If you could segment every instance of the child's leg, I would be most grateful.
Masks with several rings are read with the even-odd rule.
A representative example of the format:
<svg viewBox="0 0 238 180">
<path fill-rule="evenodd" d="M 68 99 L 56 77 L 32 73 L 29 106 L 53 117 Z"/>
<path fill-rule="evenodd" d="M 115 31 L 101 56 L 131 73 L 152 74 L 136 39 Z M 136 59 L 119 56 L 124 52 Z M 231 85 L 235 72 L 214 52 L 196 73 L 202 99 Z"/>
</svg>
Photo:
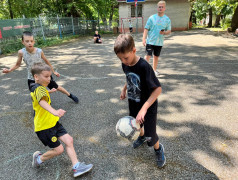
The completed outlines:
<svg viewBox="0 0 238 180">
<path fill-rule="evenodd" d="M 58 138 L 61 140 L 61 141 L 65 143 L 66 147 L 65 146 L 66 150 L 66 151 L 72 163 L 72 167 L 73 166 L 77 163 L 78 163 L 77 155 L 76 154 L 73 144 L 73 138 L 68 134 L 66 134 Z"/>
<path fill-rule="evenodd" d="M 156 150 L 160 149 L 159 148 L 159 140 L 155 143 L 154 148 Z"/>
<path fill-rule="evenodd" d="M 70 98 L 76 103 L 80 102 L 79 101 L 78 98 L 74 95 L 70 93 L 62 87 L 60 86 L 58 86 L 57 90 L 65 94 Z"/>
<path fill-rule="evenodd" d="M 68 96 L 70 96 L 70 93 L 65 89 L 61 86 L 58 86 L 57 90 L 67 95 Z"/>
<path fill-rule="evenodd" d="M 52 158 L 61 154 L 64 152 L 64 149 L 61 143 L 59 146 L 55 148 L 48 151 L 40 156 L 40 160 L 43 162 L 47 160 L 52 159 Z"/>
<path fill-rule="evenodd" d="M 140 132 L 139 136 L 144 136 L 144 128 L 143 126 L 140 130 Z"/>
</svg>

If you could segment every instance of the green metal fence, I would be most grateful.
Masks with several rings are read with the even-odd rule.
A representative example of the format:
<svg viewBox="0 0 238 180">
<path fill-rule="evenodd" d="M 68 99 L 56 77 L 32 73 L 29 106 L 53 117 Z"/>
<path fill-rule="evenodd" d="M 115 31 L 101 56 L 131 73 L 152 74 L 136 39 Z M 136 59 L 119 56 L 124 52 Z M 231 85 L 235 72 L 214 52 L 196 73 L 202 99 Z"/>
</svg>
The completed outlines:
<svg viewBox="0 0 238 180">
<path fill-rule="evenodd" d="M 78 18 L 72 17 L 38 17 L 40 18 L 22 19 L 4 20 L 0 20 L 0 54 L 5 51 L 6 51 L 6 47 L 20 46 L 21 42 L 20 40 L 21 36 L 24 31 L 28 31 L 32 32 L 35 37 L 39 37 L 45 40 L 49 37 L 57 36 L 61 38 L 72 35 L 79 35 L 92 34 L 96 30 L 100 29 L 103 30 L 107 30 L 103 26 L 99 27 L 98 20 L 86 20 Z"/>
</svg>

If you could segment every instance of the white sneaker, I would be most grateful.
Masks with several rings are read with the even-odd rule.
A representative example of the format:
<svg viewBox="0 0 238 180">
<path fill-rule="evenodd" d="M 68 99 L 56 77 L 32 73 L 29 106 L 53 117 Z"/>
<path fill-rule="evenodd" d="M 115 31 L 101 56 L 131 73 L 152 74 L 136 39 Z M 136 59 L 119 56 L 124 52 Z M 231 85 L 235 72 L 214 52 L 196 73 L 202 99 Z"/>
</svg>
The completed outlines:
<svg viewBox="0 0 238 180">
<path fill-rule="evenodd" d="M 159 72 L 155 71 L 154 70 L 155 76 L 159 76 Z"/>
<path fill-rule="evenodd" d="M 77 168 L 75 169 L 73 169 L 74 177 L 77 177 L 91 170 L 93 166 L 94 165 L 90 164 L 86 165 L 85 163 L 80 163 L 79 161 L 79 164 Z"/>
<path fill-rule="evenodd" d="M 32 167 L 39 167 L 40 165 L 39 163 L 38 165 L 37 158 L 41 155 L 42 155 L 40 151 L 36 151 L 33 155 Z"/>
</svg>

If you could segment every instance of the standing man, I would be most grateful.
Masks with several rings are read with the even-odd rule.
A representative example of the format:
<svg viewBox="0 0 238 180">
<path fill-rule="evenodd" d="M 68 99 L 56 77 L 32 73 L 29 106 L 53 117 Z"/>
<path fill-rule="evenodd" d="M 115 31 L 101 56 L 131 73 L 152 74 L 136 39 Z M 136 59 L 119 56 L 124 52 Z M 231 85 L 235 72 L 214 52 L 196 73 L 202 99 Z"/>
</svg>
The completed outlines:
<svg viewBox="0 0 238 180">
<path fill-rule="evenodd" d="M 166 6 L 166 2 L 164 1 L 159 1 L 157 5 L 158 13 L 151 16 L 149 18 L 144 29 L 143 38 L 143 45 L 146 46 L 146 54 L 145 58 L 149 63 L 150 58 L 153 52 L 153 69 L 157 77 L 159 74 L 156 70 L 158 63 L 159 56 L 163 45 L 164 39 L 164 35 L 167 35 L 171 33 L 171 22 L 168 16 L 165 15 Z"/>
</svg>

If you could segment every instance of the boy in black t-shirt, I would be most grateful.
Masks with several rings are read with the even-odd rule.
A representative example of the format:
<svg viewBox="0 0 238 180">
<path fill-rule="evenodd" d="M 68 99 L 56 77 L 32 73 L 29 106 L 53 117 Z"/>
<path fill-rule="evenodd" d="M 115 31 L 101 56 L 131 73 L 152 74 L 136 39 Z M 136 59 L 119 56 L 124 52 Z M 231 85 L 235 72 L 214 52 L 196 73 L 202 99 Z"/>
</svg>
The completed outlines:
<svg viewBox="0 0 238 180">
<path fill-rule="evenodd" d="M 129 107 L 129 115 L 135 117 L 137 122 L 140 123 L 141 127 L 140 135 L 137 140 L 133 142 L 133 147 L 136 148 L 140 146 L 145 142 L 147 142 L 148 146 L 153 146 L 157 157 L 157 163 L 158 167 L 162 167 L 165 165 L 166 159 L 164 155 L 164 149 L 163 145 L 159 143 L 159 139 L 156 133 L 157 107 L 157 98 L 162 91 L 161 86 L 152 68 L 148 62 L 142 58 L 136 55 L 136 50 L 135 46 L 134 41 L 131 35 L 127 34 L 122 34 L 117 37 L 114 46 L 114 51 L 122 63 L 122 68 L 126 76 L 127 81 L 123 88 L 121 92 L 120 99 L 122 100 L 126 98 L 126 91 L 127 91 Z"/>
<path fill-rule="evenodd" d="M 99 33 L 98 35 L 98 31 L 95 31 L 94 39 L 94 43 L 102 43 L 101 37 Z"/>
</svg>

